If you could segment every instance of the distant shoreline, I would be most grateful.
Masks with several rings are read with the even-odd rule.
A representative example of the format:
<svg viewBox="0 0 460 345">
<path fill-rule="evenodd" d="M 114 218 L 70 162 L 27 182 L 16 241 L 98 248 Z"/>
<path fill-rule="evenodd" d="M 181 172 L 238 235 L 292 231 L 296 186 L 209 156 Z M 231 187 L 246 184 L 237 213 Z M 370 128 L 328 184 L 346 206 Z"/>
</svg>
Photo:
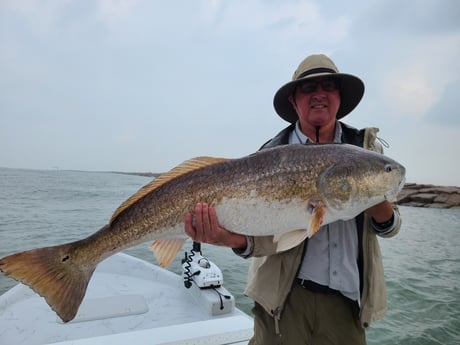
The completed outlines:
<svg viewBox="0 0 460 345">
<path fill-rule="evenodd" d="M 161 175 L 161 173 L 142 172 L 124 172 L 112 171 L 108 171 L 108 173 L 121 174 L 128 175 L 132 175 L 146 177 L 151 177 L 155 178 Z"/>
</svg>

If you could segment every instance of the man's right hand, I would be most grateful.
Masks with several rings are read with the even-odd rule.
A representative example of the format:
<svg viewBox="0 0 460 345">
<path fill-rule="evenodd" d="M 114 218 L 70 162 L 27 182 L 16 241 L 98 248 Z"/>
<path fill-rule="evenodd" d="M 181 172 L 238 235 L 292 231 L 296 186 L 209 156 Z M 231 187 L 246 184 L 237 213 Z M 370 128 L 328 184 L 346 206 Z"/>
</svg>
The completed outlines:
<svg viewBox="0 0 460 345">
<path fill-rule="evenodd" d="M 235 249 L 242 249 L 246 248 L 247 244 L 246 236 L 229 231 L 220 225 L 218 221 L 216 212 L 214 208 L 205 203 L 197 203 L 194 209 L 194 213 L 187 213 L 184 218 L 185 228 L 187 235 L 191 237 L 194 242 L 207 243 L 215 245 L 229 247 Z"/>
</svg>

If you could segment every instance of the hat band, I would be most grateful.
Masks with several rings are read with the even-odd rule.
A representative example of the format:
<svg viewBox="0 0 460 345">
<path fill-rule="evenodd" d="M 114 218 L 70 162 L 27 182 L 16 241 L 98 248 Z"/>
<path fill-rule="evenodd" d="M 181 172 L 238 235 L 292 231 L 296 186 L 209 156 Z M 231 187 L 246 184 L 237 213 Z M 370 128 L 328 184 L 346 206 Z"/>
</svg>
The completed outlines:
<svg viewBox="0 0 460 345">
<path fill-rule="evenodd" d="M 297 79 L 297 80 L 309 75 L 313 74 L 322 73 L 328 73 L 326 72 L 333 73 L 338 73 L 334 70 L 329 68 L 315 68 L 306 71 L 299 75 L 299 76 Z"/>
</svg>

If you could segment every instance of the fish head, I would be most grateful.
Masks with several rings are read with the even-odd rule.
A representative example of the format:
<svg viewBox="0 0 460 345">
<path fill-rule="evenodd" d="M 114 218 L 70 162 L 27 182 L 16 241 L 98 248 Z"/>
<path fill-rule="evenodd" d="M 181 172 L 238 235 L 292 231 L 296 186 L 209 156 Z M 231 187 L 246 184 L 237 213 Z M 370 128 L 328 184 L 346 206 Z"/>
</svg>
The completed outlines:
<svg viewBox="0 0 460 345">
<path fill-rule="evenodd" d="M 330 213 L 334 214 L 334 219 L 349 219 L 354 217 L 368 208 L 377 204 L 385 200 L 392 202 L 396 201 L 397 194 L 400 192 L 404 185 L 405 179 L 405 167 L 394 160 L 382 154 L 356 147 L 352 147 L 337 154 L 342 156 L 332 161 L 334 163 L 326 167 L 319 177 L 317 183 L 317 187 Z"/>
</svg>

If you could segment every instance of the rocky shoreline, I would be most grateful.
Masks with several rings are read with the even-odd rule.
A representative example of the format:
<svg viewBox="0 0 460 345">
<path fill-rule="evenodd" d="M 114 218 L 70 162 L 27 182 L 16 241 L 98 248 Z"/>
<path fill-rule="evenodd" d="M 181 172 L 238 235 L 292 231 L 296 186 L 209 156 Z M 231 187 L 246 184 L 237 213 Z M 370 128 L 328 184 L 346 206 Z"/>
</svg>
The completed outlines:
<svg viewBox="0 0 460 345">
<path fill-rule="evenodd" d="M 398 204 L 400 205 L 416 207 L 441 208 L 460 209 L 460 187 L 448 186 L 438 186 L 427 184 L 406 183 L 403 189 L 398 196 Z"/>
</svg>

